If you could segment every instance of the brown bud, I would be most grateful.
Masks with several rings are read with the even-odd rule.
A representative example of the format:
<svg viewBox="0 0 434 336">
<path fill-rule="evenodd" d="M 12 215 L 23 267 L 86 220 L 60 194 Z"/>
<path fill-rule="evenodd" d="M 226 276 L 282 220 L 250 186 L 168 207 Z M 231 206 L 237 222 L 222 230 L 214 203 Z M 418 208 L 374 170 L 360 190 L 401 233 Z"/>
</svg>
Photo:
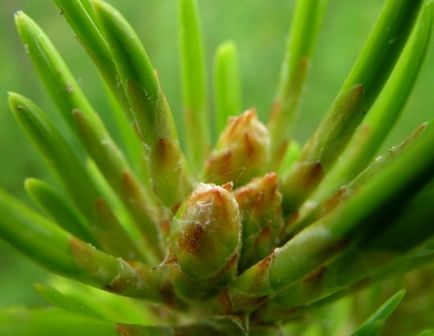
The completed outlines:
<svg viewBox="0 0 434 336">
<path fill-rule="evenodd" d="M 270 140 L 267 128 L 258 120 L 255 110 L 252 109 L 239 116 L 230 119 L 228 124 L 219 139 L 216 147 L 206 165 L 205 174 L 206 181 L 221 184 L 231 181 L 236 185 L 240 185 L 244 184 L 256 176 L 262 174 L 267 166 L 269 159 L 269 154 Z"/>
<path fill-rule="evenodd" d="M 226 282 L 235 274 L 236 270 L 241 237 L 241 226 L 238 205 L 231 190 L 232 186 L 228 185 L 222 187 L 211 184 L 200 184 L 190 197 L 179 208 L 173 220 L 170 235 L 170 246 L 173 254 L 184 273 L 193 279 L 208 280 L 219 282 L 224 278 Z"/>
<path fill-rule="evenodd" d="M 279 242 L 279 236 L 283 223 L 283 219 L 281 209 L 282 196 L 277 189 L 278 179 L 276 173 L 269 173 L 262 177 L 254 179 L 244 186 L 235 191 L 235 197 L 239 205 L 243 230 L 243 240 L 240 264 L 240 268 L 244 269 L 268 255 Z"/>
</svg>

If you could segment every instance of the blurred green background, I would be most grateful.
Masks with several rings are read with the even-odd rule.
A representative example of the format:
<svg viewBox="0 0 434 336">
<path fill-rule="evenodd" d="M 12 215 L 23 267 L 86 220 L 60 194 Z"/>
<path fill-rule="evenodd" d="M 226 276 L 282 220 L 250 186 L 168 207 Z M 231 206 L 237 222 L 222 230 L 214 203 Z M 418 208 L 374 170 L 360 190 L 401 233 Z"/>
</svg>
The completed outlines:
<svg viewBox="0 0 434 336">
<path fill-rule="evenodd" d="M 50 117 L 64 128 L 28 60 L 16 34 L 13 19 L 14 12 L 21 9 L 35 19 L 46 31 L 61 52 L 90 99 L 109 125 L 113 126 L 98 74 L 52 1 L 48 0 L 0 0 L 0 187 L 28 201 L 23 191 L 22 182 L 25 177 L 30 176 L 51 180 L 47 167 L 13 119 L 7 105 L 7 91 L 17 91 L 33 99 L 46 110 Z M 218 44 L 228 39 L 235 40 L 239 51 L 243 89 L 243 107 L 256 106 L 261 117 L 265 121 L 275 89 L 295 0 L 199 0 L 205 38 L 208 73 L 211 73 L 213 55 Z M 319 40 L 295 134 L 298 140 L 303 142 L 327 110 L 362 46 L 384 0 L 331 0 Z M 162 83 L 173 109 L 178 126 L 182 126 L 180 119 L 180 89 L 176 0 L 111 0 L 125 15 L 139 33 L 154 65 L 158 69 Z M 18 303 L 38 304 L 42 302 L 32 289 L 32 283 L 43 281 L 47 273 L 20 255 L 0 240 L 0 307 Z M 434 78 L 434 52 L 432 44 L 412 96 L 397 126 L 387 140 L 384 148 L 391 146 L 422 122 L 434 115 L 432 107 Z M 210 106 L 212 106 L 212 89 L 210 84 Z"/>
</svg>

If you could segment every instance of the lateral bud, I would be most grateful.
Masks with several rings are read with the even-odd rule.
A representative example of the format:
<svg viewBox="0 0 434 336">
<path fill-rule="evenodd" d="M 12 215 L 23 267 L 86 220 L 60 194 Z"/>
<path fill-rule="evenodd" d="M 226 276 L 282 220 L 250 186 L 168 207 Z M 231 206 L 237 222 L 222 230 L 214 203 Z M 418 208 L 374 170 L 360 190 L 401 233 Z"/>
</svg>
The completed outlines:
<svg viewBox="0 0 434 336">
<path fill-rule="evenodd" d="M 243 232 L 242 236 L 243 240 L 240 262 L 240 269 L 242 270 L 247 268 L 268 255 L 272 251 L 273 247 L 278 245 L 279 241 L 280 232 L 283 226 L 283 219 L 281 211 L 281 205 L 282 197 L 279 191 L 277 190 L 278 178 L 275 173 L 269 173 L 262 177 L 253 179 L 252 181 L 235 191 L 235 197 L 240 207 L 241 221 L 243 228 Z"/>
<path fill-rule="evenodd" d="M 266 126 L 258 119 L 254 109 L 250 109 L 241 115 L 230 119 L 227 125 L 219 139 L 215 148 L 206 164 L 205 171 L 205 180 L 214 183 L 222 184 L 231 181 L 237 186 L 245 184 L 254 177 L 262 174 L 269 161 L 270 137 Z"/>
<path fill-rule="evenodd" d="M 212 184 L 205 184 L 201 183 L 192 194 L 180 207 L 174 217 L 169 238 L 171 253 L 184 274 L 193 281 L 217 285 L 228 283 L 236 274 L 241 242 L 241 229 L 240 214 L 237 202 L 231 190 L 232 186 L 228 183 L 222 187 Z"/>
</svg>

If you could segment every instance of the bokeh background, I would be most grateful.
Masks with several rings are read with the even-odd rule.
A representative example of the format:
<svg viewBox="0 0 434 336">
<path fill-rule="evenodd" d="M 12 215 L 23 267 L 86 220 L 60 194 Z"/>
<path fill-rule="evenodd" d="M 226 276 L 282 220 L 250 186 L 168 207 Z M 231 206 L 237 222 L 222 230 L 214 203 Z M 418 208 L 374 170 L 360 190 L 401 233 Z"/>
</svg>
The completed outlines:
<svg viewBox="0 0 434 336">
<path fill-rule="evenodd" d="M 49 0 L 0 0 L 0 187 L 28 202 L 22 186 L 25 177 L 30 176 L 52 180 L 46 165 L 15 122 L 7 106 L 7 91 L 17 91 L 33 99 L 63 128 L 63 126 L 29 62 L 15 30 L 13 16 L 17 10 L 23 10 L 37 21 L 54 41 L 92 102 L 109 125 L 114 127 L 98 74 L 53 2 Z M 243 91 L 243 107 L 256 106 L 262 119 L 266 119 L 275 89 L 295 0 L 199 0 L 206 48 L 210 101 L 212 107 L 211 71 L 213 55 L 219 43 L 231 38 L 238 45 Z M 384 0 L 331 0 L 316 50 L 295 134 L 298 141 L 303 142 L 327 110 L 362 46 Z M 161 80 L 174 112 L 182 135 L 180 99 L 177 12 L 177 0 L 109 0 L 119 8 L 138 31 L 154 65 L 159 71 Z M 30 262 L 0 239 L 0 307 L 22 303 L 36 305 L 42 302 L 32 288 L 32 283 L 44 281 L 47 274 L 44 270 Z M 434 74 L 434 47 L 432 43 L 413 93 L 398 124 L 383 146 L 383 150 L 397 142 L 423 121 L 434 116 L 433 98 Z"/>
</svg>

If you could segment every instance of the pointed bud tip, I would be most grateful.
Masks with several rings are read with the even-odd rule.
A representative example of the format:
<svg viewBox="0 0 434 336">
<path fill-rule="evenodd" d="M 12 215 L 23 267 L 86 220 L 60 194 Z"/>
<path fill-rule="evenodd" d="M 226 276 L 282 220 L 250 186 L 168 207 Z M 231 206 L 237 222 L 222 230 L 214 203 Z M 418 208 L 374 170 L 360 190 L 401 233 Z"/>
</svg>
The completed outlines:
<svg viewBox="0 0 434 336">
<path fill-rule="evenodd" d="M 224 146 L 231 145 L 238 141 L 244 141 L 246 134 L 258 141 L 264 142 L 269 142 L 268 136 L 269 137 L 267 128 L 257 117 L 256 109 L 252 108 L 240 115 L 235 117 L 230 118 L 227 126 L 220 137 L 218 147 Z"/>
<path fill-rule="evenodd" d="M 230 192 L 233 191 L 233 187 L 234 185 L 232 181 L 227 183 L 226 182 L 223 186 L 222 184 L 222 188 L 223 188 Z"/>
<path fill-rule="evenodd" d="M 270 172 L 263 176 L 252 179 L 250 182 L 239 188 L 235 190 L 234 194 L 238 202 L 242 203 L 249 199 L 253 200 L 257 198 L 259 194 L 262 198 L 266 196 L 270 197 L 279 193 L 277 189 L 278 183 L 278 177 L 276 173 Z"/>
<path fill-rule="evenodd" d="M 274 172 L 268 172 L 264 177 L 268 184 L 277 184 L 278 179 L 278 175 Z"/>
</svg>

